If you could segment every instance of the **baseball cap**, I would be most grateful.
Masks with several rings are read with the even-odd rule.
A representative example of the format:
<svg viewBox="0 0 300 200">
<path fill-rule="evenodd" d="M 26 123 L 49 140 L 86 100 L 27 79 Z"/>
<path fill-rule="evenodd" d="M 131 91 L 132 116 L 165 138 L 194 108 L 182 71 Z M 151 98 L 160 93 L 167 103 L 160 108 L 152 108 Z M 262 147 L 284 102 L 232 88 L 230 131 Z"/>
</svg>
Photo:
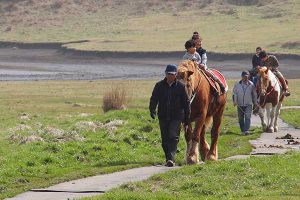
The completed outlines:
<svg viewBox="0 0 300 200">
<path fill-rule="evenodd" d="M 249 72 L 247 71 L 243 71 L 241 75 L 242 76 L 249 76 Z"/>
<path fill-rule="evenodd" d="M 177 74 L 177 65 L 173 64 L 168 64 L 170 65 L 167 65 L 165 72 L 169 74 L 175 74 L 173 75 Z"/>
</svg>

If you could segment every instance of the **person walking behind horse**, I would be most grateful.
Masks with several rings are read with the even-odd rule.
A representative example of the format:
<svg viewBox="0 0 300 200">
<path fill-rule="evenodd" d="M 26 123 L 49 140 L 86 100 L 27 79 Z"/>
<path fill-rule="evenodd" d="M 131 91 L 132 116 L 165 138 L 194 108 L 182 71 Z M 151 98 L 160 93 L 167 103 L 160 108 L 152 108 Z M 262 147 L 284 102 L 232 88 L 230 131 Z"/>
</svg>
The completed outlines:
<svg viewBox="0 0 300 200">
<path fill-rule="evenodd" d="M 177 145 L 179 141 L 180 131 L 182 120 L 184 123 L 184 128 L 187 129 L 189 122 L 190 113 L 191 111 L 190 106 L 190 102 L 186 86 L 180 82 L 176 79 L 177 71 L 177 65 L 167 65 L 165 72 L 165 77 L 162 81 L 157 82 L 153 90 L 149 105 L 150 115 L 153 120 L 156 116 L 156 108 L 158 104 L 158 116 L 160 129 L 161 133 L 162 143 L 162 147 L 165 154 L 166 162 L 165 166 L 170 167 L 175 166 L 175 156 L 177 149 Z"/>
<path fill-rule="evenodd" d="M 241 75 L 242 79 L 234 85 L 233 92 L 233 106 L 237 106 L 239 123 L 242 134 L 243 135 L 249 135 L 249 131 L 251 123 L 251 119 L 252 109 L 253 105 L 257 107 L 257 97 L 256 88 L 253 83 L 249 80 L 249 72 L 247 71 L 243 71 Z"/>
<path fill-rule="evenodd" d="M 267 55 L 266 51 L 261 51 L 259 54 L 260 59 L 261 57 L 262 62 L 262 66 L 265 66 L 273 72 L 279 80 L 283 88 L 283 92 L 285 96 L 290 96 L 290 92 L 288 90 L 288 86 L 285 79 L 281 73 L 278 69 L 279 67 L 279 63 L 277 59 L 274 55 Z"/>
</svg>

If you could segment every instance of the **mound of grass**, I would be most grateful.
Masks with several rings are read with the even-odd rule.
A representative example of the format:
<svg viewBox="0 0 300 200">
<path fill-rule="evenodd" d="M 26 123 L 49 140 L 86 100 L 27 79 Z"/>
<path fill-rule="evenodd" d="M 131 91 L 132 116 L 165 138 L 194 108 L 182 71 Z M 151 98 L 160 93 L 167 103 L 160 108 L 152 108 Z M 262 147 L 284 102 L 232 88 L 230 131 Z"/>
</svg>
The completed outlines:
<svg viewBox="0 0 300 200">
<path fill-rule="evenodd" d="M 103 195 L 91 198 L 83 198 L 87 200 L 114 199 L 126 200 L 137 199 L 203 199 L 300 199 L 300 170 L 299 165 L 300 153 L 291 153 L 287 155 L 280 155 L 268 157 L 252 157 L 246 160 L 226 161 L 214 162 L 196 166 L 186 166 L 181 169 L 168 172 L 164 174 L 155 175 L 146 181 L 126 184 Z"/>
</svg>

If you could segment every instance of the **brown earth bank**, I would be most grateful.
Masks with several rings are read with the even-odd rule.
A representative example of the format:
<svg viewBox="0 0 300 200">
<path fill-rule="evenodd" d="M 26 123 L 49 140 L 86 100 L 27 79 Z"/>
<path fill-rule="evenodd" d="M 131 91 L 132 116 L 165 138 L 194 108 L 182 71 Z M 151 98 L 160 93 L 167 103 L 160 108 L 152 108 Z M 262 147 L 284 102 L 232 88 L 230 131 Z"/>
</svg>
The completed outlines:
<svg viewBox="0 0 300 200">
<path fill-rule="evenodd" d="M 170 63 L 179 63 L 185 51 L 167 52 L 110 52 L 88 51 L 81 51 L 74 49 L 69 49 L 63 46 L 65 43 L 28 43 L 6 42 L 0 42 L 0 80 L 84 80 L 107 79 L 158 79 L 164 76 L 164 67 Z M 241 71 L 251 68 L 251 62 L 252 54 L 243 53 L 237 54 L 208 52 L 209 66 L 218 69 L 224 74 L 227 79 L 235 79 L 240 77 Z M 288 78 L 300 78 L 300 69 L 299 67 L 300 55 L 294 54 L 279 54 L 275 53 L 280 62 L 280 71 Z M 74 42 L 85 42 L 85 40 Z"/>
</svg>

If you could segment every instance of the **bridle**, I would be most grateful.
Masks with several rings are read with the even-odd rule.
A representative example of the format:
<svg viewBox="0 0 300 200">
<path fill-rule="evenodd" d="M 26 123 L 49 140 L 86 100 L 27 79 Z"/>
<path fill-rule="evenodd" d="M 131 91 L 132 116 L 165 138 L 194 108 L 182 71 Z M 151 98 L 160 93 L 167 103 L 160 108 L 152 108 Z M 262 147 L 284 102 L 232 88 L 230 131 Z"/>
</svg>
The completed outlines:
<svg viewBox="0 0 300 200">
<path fill-rule="evenodd" d="M 264 100 L 262 104 L 260 104 L 261 107 L 265 105 L 266 99 L 269 94 L 270 96 L 270 94 L 274 89 L 277 84 L 278 84 L 278 80 L 274 86 L 270 86 L 273 88 L 271 90 L 264 95 Z M 261 95 L 258 96 L 261 97 Z"/>
<path fill-rule="evenodd" d="M 191 105 L 196 96 L 198 92 L 198 89 L 202 81 L 203 76 L 202 78 L 202 76 L 200 76 L 196 89 L 195 87 L 194 94 L 192 91 L 192 93 L 190 101 L 190 105 Z M 201 72 L 202 74 L 202 71 L 201 70 L 197 68 L 199 70 L 197 70 L 199 74 L 199 76 Z M 177 79 L 182 80 L 184 79 L 181 77 Z"/>
</svg>

